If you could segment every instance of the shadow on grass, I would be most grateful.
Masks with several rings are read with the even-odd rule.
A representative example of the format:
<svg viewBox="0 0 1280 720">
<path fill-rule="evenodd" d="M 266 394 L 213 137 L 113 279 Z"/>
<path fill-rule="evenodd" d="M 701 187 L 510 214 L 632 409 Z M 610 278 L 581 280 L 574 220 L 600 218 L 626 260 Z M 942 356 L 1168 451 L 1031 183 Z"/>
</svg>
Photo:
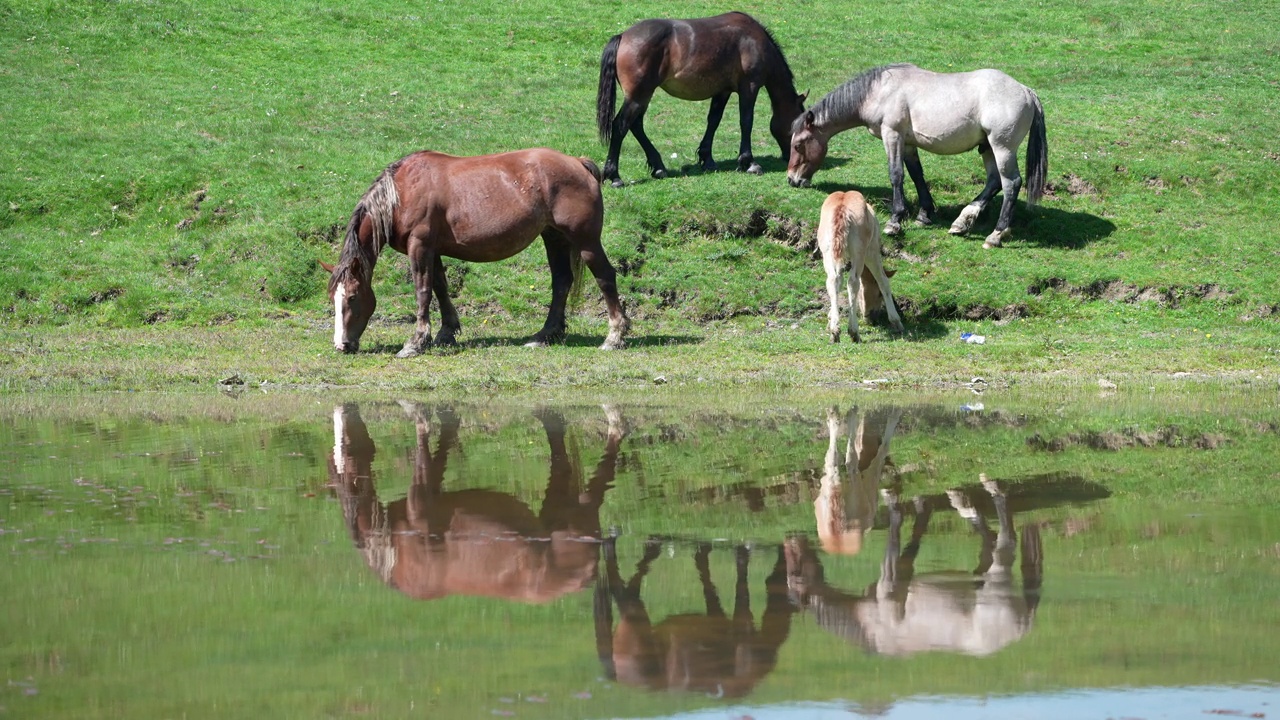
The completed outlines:
<svg viewBox="0 0 1280 720">
<path fill-rule="evenodd" d="M 755 161 L 760 164 L 763 171 L 763 177 L 777 176 L 785 186 L 786 163 L 776 156 L 756 157 Z M 712 174 L 704 171 L 698 163 L 684 163 L 677 168 L 667 167 L 668 178 L 691 177 Z M 738 172 L 736 156 L 717 160 L 717 173 Z M 630 179 L 624 178 L 624 187 L 637 186 L 659 181 L 649 176 L 647 167 L 642 174 Z M 828 160 L 824 163 L 824 167 L 836 168 L 849 163 L 846 159 Z M 851 189 L 849 188 L 834 188 L 828 193 L 837 189 Z"/>
<path fill-rule="evenodd" d="M 1082 249 L 1091 243 L 1105 239 L 1114 233 L 1116 226 L 1110 221 L 1089 213 L 1068 211 L 1042 205 L 1031 207 L 1020 199 L 1015 206 L 1012 223 L 1012 243 L 1020 241 L 1040 247 L 1053 247 L 1069 249 Z M 817 182 L 809 188 L 827 194 L 834 192 L 856 190 L 871 200 L 882 223 L 887 221 L 892 200 L 892 188 L 877 186 L 858 186 L 845 183 Z M 985 210 L 965 237 L 982 238 L 994 230 L 1003 197 L 998 195 L 988 203 Z M 932 227 L 948 229 L 966 205 L 959 204 L 937 207 Z M 912 226 L 919 206 L 908 200 L 907 222 L 904 229 Z"/>
</svg>

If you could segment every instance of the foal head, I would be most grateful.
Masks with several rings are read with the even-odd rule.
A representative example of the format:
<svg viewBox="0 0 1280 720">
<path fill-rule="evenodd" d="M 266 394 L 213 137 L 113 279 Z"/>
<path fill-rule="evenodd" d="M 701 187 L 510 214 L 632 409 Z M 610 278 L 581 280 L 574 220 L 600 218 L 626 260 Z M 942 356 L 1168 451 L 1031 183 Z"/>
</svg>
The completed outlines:
<svg viewBox="0 0 1280 720">
<path fill-rule="evenodd" d="M 335 266 L 322 263 L 323 267 L 331 273 L 328 289 L 329 297 L 335 309 L 334 347 L 345 353 L 354 353 L 358 351 L 361 337 L 376 307 L 376 299 L 373 293 L 370 274 L 363 272 L 360 259 L 354 256 Z"/>
<path fill-rule="evenodd" d="M 791 144 L 787 175 L 789 184 L 794 187 L 806 187 L 810 185 L 812 177 L 821 166 L 826 154 L 829 138 L 824 132 L 815 127 L 813 111 L 806 111 L 794 121 L 791 131 Z"/>
</svg>

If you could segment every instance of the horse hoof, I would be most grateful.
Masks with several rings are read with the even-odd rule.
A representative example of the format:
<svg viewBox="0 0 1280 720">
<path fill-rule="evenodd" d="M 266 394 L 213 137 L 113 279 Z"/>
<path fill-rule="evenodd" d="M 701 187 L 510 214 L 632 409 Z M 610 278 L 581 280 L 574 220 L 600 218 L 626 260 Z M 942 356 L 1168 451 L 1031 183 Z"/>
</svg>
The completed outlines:
<svg viewBox="0 0 1280 720">
<path fill-rule="evenodd" d="M 617 178 L 611 181 L 611 186 L 615 188 L 619 188 L 624 187 L 625 183 L 619 178 Z"/>
<path fill-rule="evenodd" d="M 422 351 L 416 348 L 410 347 L 405 347 L 396 354 L 397 358 L 405 359 L 415 357 L 421 355 Z"/>
<path fill-rule="evenodd" d="M 601 350 L 620 350 L 625 348 L 625 341 L 621 338 L 607 338 L 600 347 Z"/>
<path fill-rule="evenodd" d="M 652 171 L 651 176 L 654 179 L 664 179 L 667 177 L 667 173 L 665 169 L 657 169 Z"/>
<path fill-rule="evenodd" d="M 701 165 L 702 171 L 709 173 L 716 172 L 718 169 L 718 165 L 712 160 L 706 160 Z"/>
<path fill-rule="evenodd" d="M 918 227 L 925 227 L 933 225 L 933 218 L 922 210 L 917 217 L 915 222 Z"/>
<path fill-rule="evenodd" d="M 525 343 L 524 347 L 533 348 L 545 348 L 550 346 L 549 342 L 545 340 L 536 338 L 526 343 Z"/>
<path fill-rule="evenodd" d="M 889 236 L 895 236 L 900 235 L 902 231 L 900 223 L 896 221 L 891 221 L 886 224 L 883 230 L 883 234 Z"/>
<path fill-rule="evenodd" d="M 988 249 L 1002 246 L 1002 240 L 1010 234 L 1010 231 L 1006 229 L 1002 231 L 994 231 L 985 239 L 983 247 Z"/>
<path fill-rule="evenodd" d="M 831 341 L 834 345 L 839 343 L 840 334 L 841 333 L 837 332 L 830 333 L 831 337 Z"/>
<path fill-rule="evenodd" d="M 748 174 L 757 175 L 763 175 L 763 168 L 757 163 L 753 163 L 745 170 Z"/>
</svg>

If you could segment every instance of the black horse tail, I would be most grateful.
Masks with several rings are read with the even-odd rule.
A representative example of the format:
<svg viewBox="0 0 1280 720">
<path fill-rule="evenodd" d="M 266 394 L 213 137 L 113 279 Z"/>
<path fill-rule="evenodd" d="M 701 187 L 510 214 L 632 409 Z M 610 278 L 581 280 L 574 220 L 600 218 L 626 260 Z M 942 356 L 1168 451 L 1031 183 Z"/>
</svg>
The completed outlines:
<svg viewBox="0 0 1280 720">
<path fill-rule="evenodd" d="M 600 66 L 600 73 L 597 100 L 597 127 L 601 143 L 607 147 L 610 143 L 612 132 L 612 123 L 616 99 L 616 85 L 617 77 L 616 62 L 617 52 L 622 36 L 618 34 L 610 38 L 603 48 Z"/>
<path fill-rule="evenodd" d="M 1043 107 L 1037 95 L 1031 91 L 1031 96 L 1034 103 L 1034 112 L 1027 149 L 1026 167 L 1027 183 L 1027 201 L 1031 206 L 1040 200 L 1045 190 L 1047 174 L 1047 142 Z"/>
</svg>

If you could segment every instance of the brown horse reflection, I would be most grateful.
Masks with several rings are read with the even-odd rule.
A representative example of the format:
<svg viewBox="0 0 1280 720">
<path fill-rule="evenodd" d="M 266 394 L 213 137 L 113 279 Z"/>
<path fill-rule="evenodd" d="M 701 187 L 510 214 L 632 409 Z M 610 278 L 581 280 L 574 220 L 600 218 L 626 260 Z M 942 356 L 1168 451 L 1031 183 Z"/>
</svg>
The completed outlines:
<svg viewBox="0 0 1280 720">
<path fill-rule="evenodd" d="M 943 495 L 915 498 L 911 504 L 901 502 L 893 491 L 883 491 L 889 507 L 889 535 L 879 580 L 862 595 L 849 594 L 826 583 L 822 564 L 804 536 L 790 537 L 786 545 L 789 578 L 796 601 L 815 616 L 819 626 L 877 654 L 897 656 L 940 650 L 979 656 L 989 655 L 1020 639 L 1030 629 L 1040 597 L 1044 560 L 1038 524 L 1024 526 L 1020 540 L 1015 532 L 1005 488 L 983 476 L 980 489 L 967 488 L 952 490 Z M 959 571 L 915 574 L 914 563 L 933 511 L 947 504 L 956 510 L 982 538 L 978 566 L 972 573 Z M 916 512 L 911 537 L 905 548 L 900 541 L 903 518 L 908 508 Z M 990 530 L 984 505 L 995 508 L 999 530 Z M 1015 585 L 1013 561 L 1020 551 L 1022 585 Z"/>
<path fill-rule="evenodd" d="M 699 543 L 694 558 L 704 598 L 705 614 L 677 614 L 653 624 L 641 595 L 641 584 L 661 550 L 661 540 L 647 540 L 644 553 L 629 581 L 622 580 L 616 554 L 616 539 L 605 540 L 606 573 L 597 585 L 594 608 L 598 654 L 608 676 L 626 685 L 655 690 L 700 691 L 719 697 L 743 697 L 775 668 L 779 649 L 788 636 L 793 608 L 788 595 L 785 555 L 780 545 L 774 567 L 765 581 L 767 601 L 760 627 L 756 628 L 751 608 L 748 581 L 749 549 L 742 545 L 735 547 L 736 582 L 733 616 L 727 616 L 711 579 L 709 564 L 710 543 Z M 612 604 L 617 603 L 620 619 L 613 627 Z"/>
<path fill-rule="evenodd" d="M 565 448 L 565 420 L 557 411 L 539 411 L 550 449 L 550 472 L 540 512 L 535 515 L 528 505 L 510 494 L 480 489 L 445 491 L 442 486 L 449 453 L 458 444 L 459 417 L 447 406 L 434 413 L 438 420 L 438 439 L 433 453 L 429 443 L 433 428 L 433 412 L 421 404 L 401 403 L 418 428 L 412 479 L 406 498 L 383 505 L 378 499 L 372 469 L 375 447 L 354 403 L 334 410 L 335 446 L 329 469 L 330 483 L 341 501 L 344 518 L 355 543 L 369 565 L 384 582 L 411 597 L 427 600 L 453 595 L 485 596 L 534 603 L 546 602 L 590 586 L 598 565 L 599 512 L 606 490 L 611 486 L 624 429 L 620 414 L 607 407 L 608 425 L 604 455 L 583 490 L 580 470 Z"/>
<path fill-rule="evenodd" d="M 832 406 L 827 413 L 828 445 L 817 497 L 814 504 L 817 533 L 823 548 L 828 553 L 853 555 L 859 552 L 866 533 L 872 529 L 880 497 L 879 492 L 887 466 L 892 466 L 888 453 L 890 442 L 903 412 L 899 407 L 877 408 L 860 416 L 856 408 L 850 410 L 842 422 L 838 410 Z M 848 434 L 843 461 L 838 457 L 838 439 L 844 433 Z"/>
</svg>

